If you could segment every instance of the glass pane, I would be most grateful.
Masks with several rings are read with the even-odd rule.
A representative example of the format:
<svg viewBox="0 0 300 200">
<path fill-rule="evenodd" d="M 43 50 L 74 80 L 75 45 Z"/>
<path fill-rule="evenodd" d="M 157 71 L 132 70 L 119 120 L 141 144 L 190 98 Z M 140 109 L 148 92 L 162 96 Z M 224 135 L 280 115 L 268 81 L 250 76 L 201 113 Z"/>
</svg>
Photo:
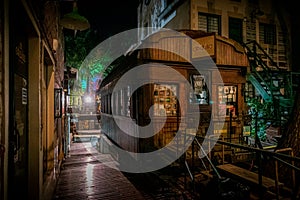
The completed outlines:
<svg viewBox="0 0 300 200">
<path fill-rule="evenodd" d="M 238 42 L 242 42 L 243 41 L 242 34 L 242 19 L 234 18 L 229 18 L 229 38 L 230 38 Z"/>
<path fill-rule="evenodd" d="M 271 24 L 260 23 L 259 28 L 259 34 L 260 42 L 266 44 L 276 44 L 276 26 Z"/>
<path fill-rule="evenodd" d="M 208 91 L 207 84 L 206 84 L 204 75 L 192 75 L 191 78 L 191 84 L 192 86 L 190 94 L 190 103 L 194 103 L 207 105 L 209 101 L 208 95 Z"/>
<path fill-rule="evenodd" d="M 177 116 L 177 86 L 175 85 L 155 84 L 154 85 L 153 97 L 154 107 L 154 116 Z"/>
<path fill-rule="evenodd" d="M 218 105 L 219 115 L 225 116 L 223 115 L 229 116 L 231 111 L 232 113 L 232 115 L 235 116 L 237 112 L 237 87 L 235 86 L 218 86 Z"/>
<path fill-rule="evenodd" d="M 199 13 L 198 16 L 198 29 L 207 32 L 216 32 L 214 33 L 220 34 L 220 17 L 217 15 L 212 15 L 204 13 Z"/>
<path fill-rule="evenodd" d="M 207 25 L 208 26 L 207 29 L 208 32 L 214 32 L 218 34 L 219 34 L 219 18 L 217 17 L 212 16 L 208 16 Z"/>
<path fill-rule="evenodd" d="M 198 26 L 199 30 L 201 30 L 207 32 L 207 17 L 204 15 L 200 15 L 199 13 L 198 22 Z"/>
</svg>

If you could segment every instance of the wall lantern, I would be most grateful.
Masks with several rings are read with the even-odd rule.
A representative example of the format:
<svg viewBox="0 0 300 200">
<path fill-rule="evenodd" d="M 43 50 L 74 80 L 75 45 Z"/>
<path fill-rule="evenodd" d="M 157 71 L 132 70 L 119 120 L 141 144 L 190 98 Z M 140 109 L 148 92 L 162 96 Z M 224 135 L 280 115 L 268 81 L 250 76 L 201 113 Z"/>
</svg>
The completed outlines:
<svg viewBox="0 0 300 200">
<path fill-rule="evenodd" d="M 61 26 L 65 28 L 77 31 L 77 30 L 82 31 L 87 29 L 90 28 L 90 24 L 86 18 L 80 15 L 79 16 L 78 10 L 77 3 L 75 0 L 73 3 L 73 11 L 64 15 L 62 19 L 60 21 Z"/>
</svg>

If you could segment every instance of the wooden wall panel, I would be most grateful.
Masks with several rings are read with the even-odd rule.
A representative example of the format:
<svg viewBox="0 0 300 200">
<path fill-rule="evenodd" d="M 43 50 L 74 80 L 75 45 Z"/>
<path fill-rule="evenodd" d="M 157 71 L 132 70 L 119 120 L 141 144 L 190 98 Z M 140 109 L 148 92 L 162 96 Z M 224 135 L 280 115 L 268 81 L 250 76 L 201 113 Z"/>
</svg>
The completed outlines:
<svg viewBox="0 0 300 200">
<path fill-rule="evenodd" d="M 244 51 L 239 44 L 236 44 L 236 42 L 231 42 L 231 40 L 227 39 L 228 40 L 221 39 L 223 40 L 217 39 L 216 44 L 216 64 L 219 65 L 223 65 L 238 66 L 242 67 L 243 66 L 245 67 L 249 65 L 248 63 L 248 59 Z"/>
<path fill-rule="evenodd" d="M 141 50 L 141 56 L 140 58 L 144 59 L 159 60 L 177 62 L 186 62 L 188 61 L 182 57 L 184 57 L 189 59 L 190 57 L 190 41 L 188 38 L 184 37 L 180 38 L 181 37 L 172 37 L 170 38 L 163 38 L 156 42 L 156 41 L 150 44 L 152 45 L 148 45 L 146 46 L 151 48 L 146 48 Z"/>
</svg>

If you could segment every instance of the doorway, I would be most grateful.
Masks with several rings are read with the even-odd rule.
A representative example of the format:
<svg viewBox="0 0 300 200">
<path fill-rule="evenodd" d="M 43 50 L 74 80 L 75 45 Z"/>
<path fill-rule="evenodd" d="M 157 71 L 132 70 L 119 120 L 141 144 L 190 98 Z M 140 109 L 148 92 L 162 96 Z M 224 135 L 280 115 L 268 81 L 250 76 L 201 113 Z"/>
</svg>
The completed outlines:
<svg viewBox="0 0 300 200">
<path fill-rule="evenodd" d="M 28 187 L 28 123 L 28 69 L 28 37 L 26 33 L 26 24 L 28 24 L 28 18 L 21 4 L 17 5 L 11 9 L 11 19 L 10 36 L 11 40 L 10 47 L 10 74 L 9 81 L 10 85 L 9 108 L 9 146 L 8 169 L 8 196 L 10 200 L 21 196 L 23 197 L 27 197 Z"/>
</svg>

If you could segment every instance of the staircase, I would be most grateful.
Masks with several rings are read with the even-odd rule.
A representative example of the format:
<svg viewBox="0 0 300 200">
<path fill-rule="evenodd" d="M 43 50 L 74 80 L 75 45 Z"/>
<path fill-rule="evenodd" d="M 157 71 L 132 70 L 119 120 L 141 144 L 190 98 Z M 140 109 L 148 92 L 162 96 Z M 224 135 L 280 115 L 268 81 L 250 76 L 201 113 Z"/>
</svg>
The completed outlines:
<svg viewBox="0 0 300 200">
<path fill-rule="evenodd" d="M 293 77 L 294 73 L 285 69 L 279 68 L 273 60 L 256 41 L 251 41 L 244 44 L 245 51 L 248 57 L 249 62 L 250 66 L 250 73 L 247 74 L 247 79 L 254 86 L 261 96 L 265 102 L 271 102 L 274 109 L 273 118 L 271 123 L 276 125 L 281 126 L 287 122 L 291 112 L 294 102 L 295 89 L 296 85 L 294 84 Z"/>
<path fill-rule="evenodd" d="M 77 134 L 73 136 L 73 141 L 76 142 L 87 142 L 91 141 L 93 143 L 95 142 L 96 143 L 100 137 L 100 130 L 77 130 Z"/>
<path fill-rule="evenodd" d="M 80 114 L 78 113 L 73 115 L 75 116 L 77 122 L 77 126 L 76 134 L 73 135 L 73 141 L 76 142 L 87 142 L 91 141 L 93 144 L 97 142 L 99 137 L 100 137 L 101 132 L 97 118 L 97 115 L 95 114 L 89 113 L 91 114 Z"/>
</svg>

